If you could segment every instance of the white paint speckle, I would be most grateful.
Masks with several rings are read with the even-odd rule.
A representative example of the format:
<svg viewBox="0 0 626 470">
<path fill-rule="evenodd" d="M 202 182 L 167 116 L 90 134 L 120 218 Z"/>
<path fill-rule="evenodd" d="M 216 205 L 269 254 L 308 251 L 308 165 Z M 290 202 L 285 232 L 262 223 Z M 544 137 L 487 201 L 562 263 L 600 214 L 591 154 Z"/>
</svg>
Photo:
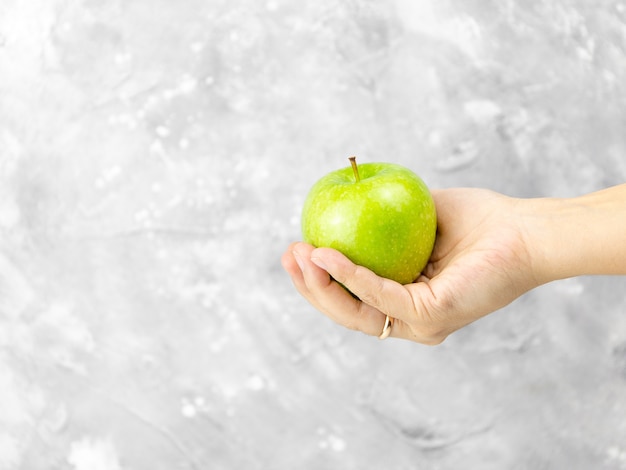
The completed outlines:
<svg viewBox="0 0 626 470">
<path fill-rule="evenodd" d="M 264 389 L 266 386 L 265 380 L 260 376 L 255 374 L 249 377 L 246 384 L 248 389 L 255 391 L 259 391 Z"/>
<path fill-rule="evenodd" d="M 67 459 L 68 463 L 72 465 L 74 470 L 121 470 L 122 468 L 119 462 L 117 451 L 113 443 L 108 439 L 85 437 L 71 443 Z"/>
</svg>

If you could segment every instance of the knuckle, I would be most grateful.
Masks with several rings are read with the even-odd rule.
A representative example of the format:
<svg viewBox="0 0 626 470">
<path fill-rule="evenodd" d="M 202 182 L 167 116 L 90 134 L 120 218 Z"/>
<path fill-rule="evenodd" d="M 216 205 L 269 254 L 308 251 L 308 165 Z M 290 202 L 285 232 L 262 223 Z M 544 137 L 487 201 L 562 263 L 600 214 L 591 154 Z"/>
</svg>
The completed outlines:
<svg viewBox="0 0 626 470">
<path fill-rule="evenodd" d="M 435 346 L 439 345 L 444 342 L 448 335 L 444 333 L 434 333 L 436 334 L 431 334 L 426 337 L 422 342 L 422 344 L 424 344 L 428 346 Z"/>
<path fill-rule="evenodd" d="M 379 304 L 379 300 L 378 296 L 375 292 L 367 291 L 362 293 L 359 295 L 359 299 L 364 303 L 372 306 L 376 308 L 378 308 Z"/>
<path fill-rule="evenodd" d="M 346 329 L 353 331 L 362 332 L 362 326 L 361 328 L 362 319 L 364 315 L 363 312 L 362 303 L 359 303 L 356 310 L 355 314 L 351 316 L 350 320 L 345 321 L 345 320 L 341 323 Z"/>
<path fill-rule="evenodd" d="M 436 346 L 444 342 L 450 333 L 451 332 L 444 328 L 417 321 L 407 323 L 403 322 L 397 324 L 402 330 L 398 331 L 400 337 L 428 346 Z"/>
<path fill-rule="evenodd" d="M 449 326 L 446 325 L 445 316 L 441 316 L 439 310 L 432 307 L 429 309 L 418 310 L 419 314 L 415 318 L 411 328 L 416 340 L 422 344 L 435 346 L 441 344 L 451 332 Z"/>
<path fill-rule="evenodd" d="M 445 341 L 448 336 L 448 332 L 443 330 L 443 329 L 431 327 L 422 327 L 414 329 L 414 339 L 415 341 L 428 346 L 435 346 L 439 345 Z"/>
<path fill-rule="evenodd" d="M 358 267 L 354 271 L 354 275 L 352 279 L 359 288 L 358 291 L 358 296 L 361 301 L 376 308 L 381 309 L 382 305 L 382 297 L 384 285 L 384 280 L 362 267 Z"/>
<path fill-rule="evenodd" d="M 351 284 L 358 283 L 360 278 L 361 274 L 362 267 L 361 267 L 357 265 L 353 265 L 344 273 L 343 280 L 346 284 L 347 283 Z"/>
</svg>

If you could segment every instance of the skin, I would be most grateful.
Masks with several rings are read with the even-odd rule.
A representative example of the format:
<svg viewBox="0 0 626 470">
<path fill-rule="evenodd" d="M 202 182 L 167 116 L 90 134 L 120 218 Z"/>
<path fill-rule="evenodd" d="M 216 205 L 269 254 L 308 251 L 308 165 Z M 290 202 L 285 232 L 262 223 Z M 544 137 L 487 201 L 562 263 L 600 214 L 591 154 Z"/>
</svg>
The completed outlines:
<svg viewBox="0 0 626 470">
<path fill-rule="evenodd" d="M 428 264 L 416 282 L 404 285 L 378 276 L 366 268 L 354 264 L 339 252 L 329 248 L 317 248 L 302 242 L 291 243 L 282 257 L 282 264 L 299 292 L 316 308 L 340 325 L 373 336 L 381 335 L 386 315 L 395 319 L 390 336 L 430 345 L 440 344 L 451 333 L 476 320 L 505 306 L 526 292 L 542 284 L 560 279 L 587 274 L 626 274 L 626 183 L 580 197 L 567 199 L 549 198 L 528 199 L 512 198 L 484 189 L 449 189 L 432 191 L 438 215 L 438 231 L 434 249 Z M 343 284 L 360 299 L 355 299 L 339 283 Z"/>
</svg>

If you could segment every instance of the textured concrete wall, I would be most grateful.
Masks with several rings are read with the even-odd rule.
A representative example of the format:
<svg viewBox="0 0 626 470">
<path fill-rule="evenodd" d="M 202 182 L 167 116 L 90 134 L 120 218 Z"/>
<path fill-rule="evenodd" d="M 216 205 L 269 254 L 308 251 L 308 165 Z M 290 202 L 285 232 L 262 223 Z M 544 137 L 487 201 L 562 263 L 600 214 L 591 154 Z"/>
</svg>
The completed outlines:
<svg viewBox="0 0 626 470">
<path fill-rule="evenodd" d="M 353 153 L 363 161 L 393 161 L 414 169 L 431 187 L 480 186 L 519 196 L 574 195 L 626 181 L 626 3 L 617 0 L 445 1 L 425 0 L 205 1 L 132 0 L 2 0 L 0 7 L 0 470 L 410 469 L 626 469 L 626 281 L 622 278 L 579 278 L 547 285 L 458 333 L 436 348 L 394 340 L 380 341 L 336 327 L 298 297 L 278 261 L 288 242 L 299 238 L 299 212 L 308 188 L 325 172 L 345 166 Z"/>
</svg>

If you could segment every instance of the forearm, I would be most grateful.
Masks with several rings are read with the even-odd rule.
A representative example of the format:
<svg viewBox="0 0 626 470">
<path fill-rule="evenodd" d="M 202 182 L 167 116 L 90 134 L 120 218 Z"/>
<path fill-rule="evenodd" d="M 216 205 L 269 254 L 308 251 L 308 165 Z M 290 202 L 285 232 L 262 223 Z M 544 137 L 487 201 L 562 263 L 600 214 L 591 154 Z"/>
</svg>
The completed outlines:
<svg viewBox="0 0 626 470">
<path fill-rule="evenodd" d="M 546 198 L 530 200 L 522 204 L 523 208 L 526 239 L 533 264 L 533 270 L 539 284 L 580 275 L 595 274 L 626 274 L 626 183 L 611 188 L 574 198 Z"/>
</svg>

